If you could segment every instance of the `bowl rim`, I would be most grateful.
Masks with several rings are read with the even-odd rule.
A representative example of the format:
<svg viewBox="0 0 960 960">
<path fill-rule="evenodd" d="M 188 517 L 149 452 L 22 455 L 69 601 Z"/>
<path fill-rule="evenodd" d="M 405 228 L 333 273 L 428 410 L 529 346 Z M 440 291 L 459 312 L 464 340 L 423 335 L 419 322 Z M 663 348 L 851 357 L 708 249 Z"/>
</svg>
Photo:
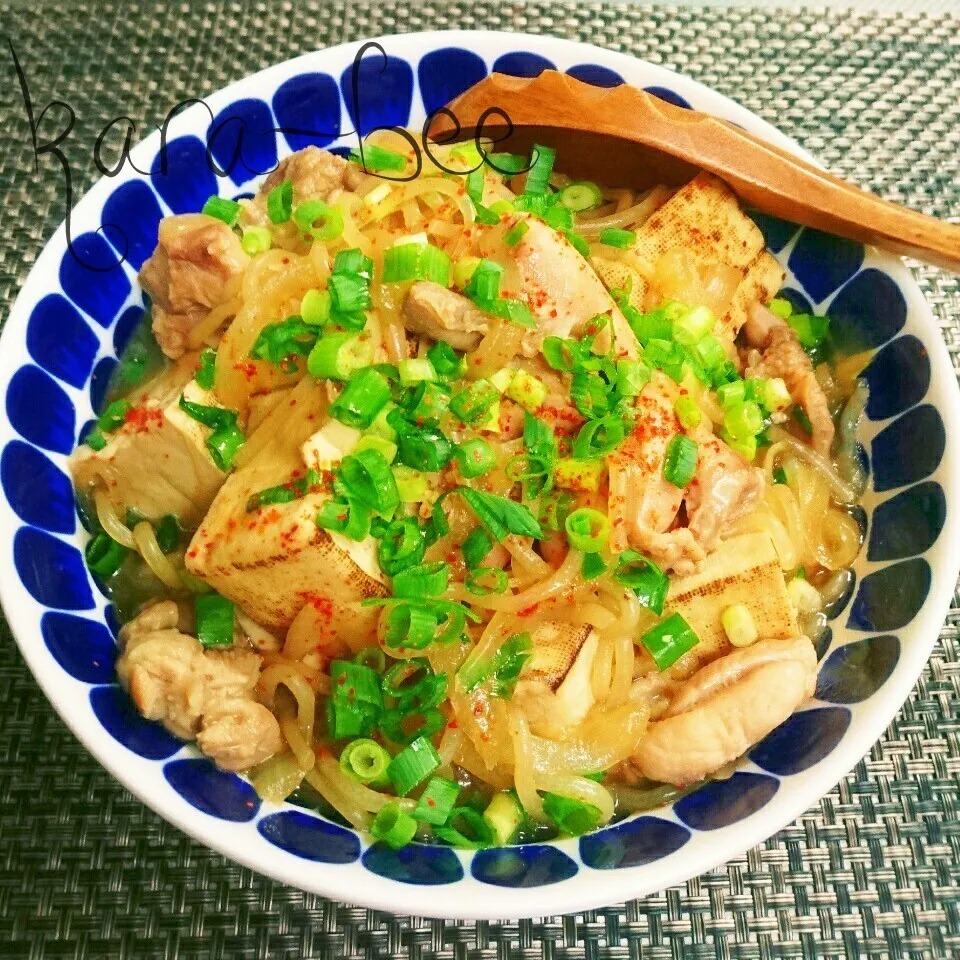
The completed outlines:
<svg viewBox="0 0 960 960">
<path fill-rule="evenodd" d="M 298 858 L 262 860 L 259 852 L 248 851 L 231 826 L 193 809 L 184 798 L 152 795 L 125 766 L 126 754 L 89 718 L 71 712 L 68 693 L 44 644 L 39 641 L 39 621 L 22 601 L 26 590 L 15 576 L 0 576 L 0 599 L 13 636 L 32 673 L 61 719 L 98 762 L 126 789 L 170 823 L 205 846 L 257 872 L 308 892 L 399 914 L 466 920 L 520 918 L 578 912 L 654 893 L 709 871 L 767 840 L 815 804 L 866 755 L 905 702 L 935 644 L 955 589 L 960 560 L 960 513 L 949 508 L 936 548 L 945 554 L 938 568 L 952 570 L 953 578 L 934 575 L 926 602 L 909 626 L 912 644 L 901 648 L 901 664 L 877 695 L 868 721 L 852 731 L 806 775 L 802 789 L 790 791 L 773 816 L 756 814 L 715 834 L 709 856 L 672 856 L 663 861 L 615 870 L 581 869 L 572 883 L 524 888 L 457 882 L 444 886 L 424 887 L 378 876 L 359 863 L 335 866 Z M 471 41 L 500 44 L 504 53 L 521 48 L 550 56 L 551 51 L 578 52 L 585 60 L 628 73 L 638 65 L 665 84 L 695 93 L 706 111 L 717 109 L 775 144 L 816 163 L 816 159 L 785 134 L 743 106 L 694 79 L 631 55 L 576 41 L 517 32 L 482 30 L 427 30 L 358 40 L 312 51 L 241 78 L 203 98 L 215 112 L 263 81 L 266 90 L 275 90 L 275 80 L 309 65 L 321 70 L 323 55 L 342 57 L 373 41 L 416 62 L 425 53 L 455 45 L 471 49 Z M 49 286 L 48 278 L 55 275 L 66 227 L 62 223 L 45 244 L 20 289 L 0 338 L 0 384 L 6 385 L 22 360 L 29 311 Z M 899 259 L 891 256 L 883 266 L 916 295 L 911 303 L 927 336 L 923 341 L 931 359 L 931 385 L 946 382 L 936 405 L 946 424 L 960 424 L 960 390 L 934 315 L 912 276 Z M 960 503 L 960 455 L 949 434 L 941 464 L 947 504 Z M 128 167 L 118 179 L 100 178 L 75 205 L 71 215 L 79 221 L 100 195 L 129 179 L 143 179 Z M 158 130 L 131 150 L 133 162 L 151 159 L 161 138 Z M 10 532 L 22 525 L 4 496 L 0 501 L 0 532 Z M 176 119 L 185 125 L 203 112 L 202 104 L 185 109 Z M 19 435 L 5 420 L 0 423 L 2 446 Z M 466 868 L 463 880 L 474 880 Z M 464 899 L 466 890 L 477 895 Z"/>
</svg>

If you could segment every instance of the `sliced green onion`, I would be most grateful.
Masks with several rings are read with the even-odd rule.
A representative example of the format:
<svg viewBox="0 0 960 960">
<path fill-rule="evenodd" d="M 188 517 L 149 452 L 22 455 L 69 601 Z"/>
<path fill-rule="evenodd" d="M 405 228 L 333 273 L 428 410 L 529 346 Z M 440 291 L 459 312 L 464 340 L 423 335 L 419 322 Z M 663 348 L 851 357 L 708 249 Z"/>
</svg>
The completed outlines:
<svg viewBox="0 0 960 960">
<path fill-rule="evenodd" d="M 443 714 L 436 709 L 424 707 L 415 707 L 411 709 L 402 707 L 384 712 L 379 721 L 381 731 L 391 742 L 402 745 L 409 744 L 419 738 L 430 738 L 443 730 L 447 722 Z"/>
<path fill-rule="evenodd" d="M 399 603 L 391 609 L 387 617 L 384 644 L 391 648 L 423 649 L 435 640 L 439 621 L 439 617 L 436 607 L 409 603 Z"/>
<path fill-rule="evenodd" d="M 226 598 L 214 592 L 210 592 L 196 596 L 194 603 L 197 638 L 205 648 L 229 646 L 234 643 L 234 604 Z"/>
<path fill-rule="evenodd" d="M 378 371 L 370 367 L 366 367 L 355 373 L 347 383 L 341 394 L 329 407 L 329 415 L 347 426 L 359 429 L 364 429 L 370 426 L 378 413 L 391 400 L 392 392 L 389 381 Z"/>
<path fill-rule="evenodd" d="M 572 452 L 574 457 L 587 460 L 603 457 L 612 452 L 624 439 L 626 435 L 626 428 L 623 420 L 613 415 L 609 415 L 601 419 L 588 421 L 579 431 L 573 443 Z"/>
<path fill-rule="evenodd" d="M 550 367 L 561 372 L 572 372 L 580 356 L 580 345 L 578 341 L 573 339 L 565 339 L 554 336 L 545 337 L 542 347 L 542 352 Z"/>
<path fill-rule="evenodd" d="M 267 197 L 267 209 L 270 220 L 275 224 L 282 224 L 287 222 L 291 219 L 293 206 L 293 186 L 292 181 L 287 180 L 271 190 Z"/>
<path fill-rule="evenodd" d="M 577 181 L 569 184 L 560 191 L 559 203 L 575 212 L 585 212 L 602 205 L 604 197 L 601 190 L 595 183 L 588 181 Z"/>
<path fill-rule="evenodd" d="M 359 440 L 351 453 L 355 454 L 367 450 L 375 450 L 381 454 L 388 464 L 392 462 L 397 454 L 398 448 L 397 444 L 382 437 L 372 434 L 364 434 Z"/>
<path fill-rule="evenodd" d="M 107 444 L 107 440 L 98 429 L 96 427 L 88 432 L 83 441 L 85 445 L 98 452 L 104 449 Z"/>
<path fill-rule="evenodd" d="M 506 320 L 515 325 L 527 328 L 533 328 L 535 324 L 530 308 L 525 302 L 517 298 L 500 298 L 490 301 L 477 298 L 475 302 L 478 307 L 488 313 Z"/>
<path fill-rule="evenodd" d="M 601 230 L 599 237 L 600 243 L 606 245 L 622 249 L 626 249 L 632 246 L 636 240 L 636 232 L 620 228 L 608 227 Z"/>
<path fill-rule="evenodd" d="M 200 356 L 200 366 L 195 376 L 196 383 L 203 389 L 208 391 L 213 389 L 215 381 L 216 350 L 208 347 L 202 350 Z"/>
<path fill-rule="evenodd" d="M 418 802 L 413 815 L 417 820 L 439 826 L 445 824 L 455 806 L 457 797 L 460 791 L 460 786 L 454 781 L 441 777 L 433 777 L 426 786 Z"/>
<path fill-rule="evenodd" d="M 501 792 L 494 795 L 483 814 L 484 819 L 492 831 L 494 842 L 500 846 L 507 846 L 515 836 L 524 819 L 524 812 L 515 796 L 507 792 Z"/>
<path fill-rule="evenodd" d="M 364 504 L 357 502 L 343 502 L 339 500 L 331 500 L 323 504 L 316 518 L 316 522 L 319 527 L 341 533 L 348 538 L 359 542 L 366 538 L 370 528 L 370 508 Z"/>
<path fill-rule="evenodd" d="M 368 667 L 378 673 L 382 673 L 385 668 L 385 656 L 381 648 L 374 646 L 363 648 L 363 649 L 356 654 L 354 658 L 355 663 Z"/>
<path fill-rule="evenodd" d="M 621 396 L 631 397 L 639 395 L 645 386 L 650 382 L 652 375 L 650 368 L 643 361 L 622 359 L 617 361 L 617 390 Z"/>
<path fill-rule="evenodd" d="M 487 225 L 496 225 L 500 223 L 500 218 L 498 214 L 492 210 L 479 203 L 474 202 L 475 217 L 475 221 L 480 224 Z"/>
<path fill-rule="evenodd" d="M 773 472 L 773 480 L 774 484 L 788 484 L 788 478 L 785 470 L 781 467 L 777 467 Z"/>
<path fill-rule="evenodd" d="M 392 467 L 399 494 L 402 503 L 421 503 L 426 499 L 430 484 L 424 473 L 401 464 Z"/>
<path fill-rule="evenodd" d="M 425 553 L 426 545 L 425 537 L 416 519 L 412 517 L 405 517 L 390 524 L 380 541 L 378 549 L 378 559 L 382 570 L 389 576 L 395 576 L 404 570 L 421 562 Z"/>
<path fill-rule="evenodd" d="M 434 827 L 434 832 L 438 838 L 456 847 L 473 849 L 491 846 L 494 839 L 494 835 L 487 821 L 476 811 L 469 807 L 459 807 L 451 811 L 447 825 Z"/>
<path fill-rule="evenodd" d="M 571 512 L 566 519 L 565 526 L 568 541 L 572 547 L 586 553 L 596 553 L 603 549 L 607 542 L 610 530 L 610 523 L 608 517 L 600 511 L 591 508 L 583 507 Z"/>
<path fill-rule="evenodd" d="M 376 839 L 385 843 L 393 849 L 398 850 L 408 845 L 414 838 L 417 828 L 416 821 L 395 802 L 390 802 L 381 808 L 371 823 L 370 832 Z"/>
<path fill-rule="evenodd" d="M 487 379 L 480 379 L 473 382 L 467 387 L 452 396 L 449 405 L 449 411 L 464 423 L 470 425 L 477 425 L 489 415 L 490 408 L 500 399 L 500 394 L 496 387 Z"/>
<path fill-rule="evenodd" d="M 169 553 L 175 549 L 179 543 L 180 537 L 180 527 L 176 516 L 169 514 L 162 517 L 155 526 L 155 534 L 158 545 L 164 554 Z"/>
<path fill-rule="evenodd" d="M 483 194 L 485 182 L 484 172 L 482 166 L 468 173 L 465 179 L 465 188 L 468 195 L 475 205 L 481 205 L 483 201 Z"/>
<path fill-rule="evenodd" d="M 344 225 L 342 210 L 335 206 L 331 206 L 320 200 L 311 200 L 300 204 L 293 210 L 292 217 L 294 223 L 303 234 L 324 242 L 336 239 L 342 234 Z"/>
<path fill-rule="evenodd" d="M 368 736 L 375 730 L 379 714 L 375 706 L 365 702 L 352 702 L 345 700 L 337 702 L 331 697 L 327 702 L 327 727 L 330 738 L 336 740 Z"/>
<path fill-rule="evenodd" d="M 391 761 L 387 772 L 398 796 L 405 796 L 416 786 L 429 776 L 441 763 L 440 757 L 428 739 L 420 736 L 402 751 Z"/>
<path fill-rule="evenodd" d="M 758 404 L 753 401 L 745 401 L 744 403 L 726 405 L 724 417 L 724 426 L 729 434 L 738 440 L 746 440 L 757 435 L 764 427 L 763 415 Z"/>
<path fill-rule="evenodd" d="M 582 257 L 587 258 L 590 256 L 590 246 L 587 240 L 579 234 L 572 230 L 567 230 L 564 235 L 567 239 Z"/>
<path fill-rule="evenodd" d="M 371 309 L 372 303 L 369 288 L 369 281 L 360 275 L 351 273 L 332 273 L 329 278 L 328 285 L 332 300 L 332 304 L 335 309 L 344 313 L 350 313 Z"/>
<path fill-rule="evenodd" d="M 525 195 L 545 195 L 548 191 L 556 154 L 555 149 L 535 143 L 532 153 L 532 164 L 527 174 L 524 191 Z"/>
<path fill-rule="evenodd" d="M 479 567 L 467 572 L 464 584 L 466 590 L 475 596 L 487 596 L 491 594 L 500 594 L 505 593 L 509 586 L 509 579 L 505 570 L 497 568 L 485 568 Z"/>
<path fill-rule="evenodd" d="M 793 401 L 785 382 L 782 378 L 772 378 L 764 381 L 760 393 L 760 399 L 765 409 L 770 412 L 779 412 L 787 409 Z"/>
<path fill-rule="evenodd" d="M 456 449 L 456 457 L 461 474 L 466 478 L 471 479 L 482 475 L 488 472 L 496 466 L 496 456 L 492 447 L 484 438 L 472 438 L 459 445 Z"/>
<path fill-rule="evenodd" d="M 545 211 L 543 218 L 548 225 L 559 232 L 565 233 L 572 230 L 574 223 L 574 218 L 573 211 L 564 206 L 553 206 Z"/>
<path fill-rule="evenodd" d="M 104 433 L 111 432 L 121 427 L 124 423 L 127 415 L 132 408 L 130 401 L 121 399 L 111 402 L 100 415 L 97 419 L 97 428 Z"/>
<path fill-rule="evenodd" d="M 548 388 L 542 381 L 533 375 L 523 370 L 517 370 L 505 391 L 506 396 L 513 400 L 530 413 L 535 413 L 544 403 L 548 395 Z"/>
<path fill-rule="evenodd" d="M 630 549 L 619 554 L 617 567 L 614 573 L 614 580 L 633 591 L 642 605 L 658 615 L 662 613 L 669 588 L 669 579 L 657 564 L 637 551 Z"/>
<path fill-rule="evenodd" d="M 557 826 L 564 833 L 573 836 L 578 836 L 596 829 L 602 821 L 602 812 L 594 805 L 552 793 L 546 792 L 543 796 L 543 807 L 546 814 Z"/>
<path fill-rule="evenodd" d="M 373 260 L 364 254 L 359 248 L 354 247 L 339 251 L 335 255 L 332 274 L 344 274 L 357 275 L 369 282 L 373 275 Z"/>
<path fill-rule="evenodd" d="M 444 467 L 453 454 L 453 446 L 443 433 L 431 426 L 418 430 L 412 430 L 398 436 L 399 445 L 398 456 L 400 463 L 417 471 L 436 472 Z"/>
<path fill-rule="evenodd" d="M 674 613 L 649 630 L 639 640 L 651 655 L 660 671 L 668 669 L 682 656 L 699 643 L 699 638 L 684 618 L 678 613 Z"/>
<path fill-rule="evenodd" d="M 457 487 L 456 491 L 467 503 L 481 522 L 498 541 L 502 541 L 507 534 L 511 533 L 521 536 L 543 537 L 542 529 L 527 507 L 508 498 L 465 487 Z"/>
<path fill-rule="evenodd" d="M 673 337 L 679 343 L 691 346 L 710 333 L 715 323 L 715 318 L 712 312 L 705 306 L 698 306 L 686 311 L 673 322 Z"/>
<path fill-rule="evenodd" d="M 399 361 L 398 367 L 400 382 L 406 386 L 412 385 L 424 381 L 436 381 L 437 375 L 429 358 L 412 358 Z"/>
<path fill-rule="evenodd" d="M 241 247 L 248 256 L 254 257 L 271 249 L 272 245 L 272 235 L 269 229 L 264 227 L 247 227 L 243 232 L 241 239 Z"/>
<path fill-rule="evenodd" d="M 304 294 L 300 306 L 300 314 L 304 322 L 312 326 L 321 326 L 329 322 L 331 317 L 331 297 L 329 291 L 325 290 L 311 289 Z"/>
<path fill-rule="evenodd" d="M 304 322 L 300 316 L 294 315 L 282 321 L 268 324 L 261 329 L 250 352 L 250 356 L 279 366 L 286 372 L 294 372 L 298 368 L 294 359 L 297 356 L 308 356 L 316 342 L 318 332 L 316 328 Z"/>
<path fill-rule="evenodd" d="M 378 172 L 386 170 L 399 172 L 405 170 L 407 163 L 407 158 L 402 154 L 392 150 L 372 144 L 365 144 L 358 148 L 353 148 L 349 155 L 350 161 L 361 165 L 368 171 Z"/>
<path fill-rule="evenodd" d="M 456 261 L 453 267 L 453 285 L 461 289 L 465 289 L 468 285 L 471 278 L 477 266 L 480 262 L 480 258 L 473 256 L 466 256 Z"/>
<path fill-rule="evenodd" d="M 237 224 L 242 208 L 238 202 L 212 195 L 205 203 L 201 212 L 205 215 L 213 217 L 232 227 Z"/>
<path fill-rule="evenodd" d="M 391 758 L 385 748 L 371 739 L 357 739 L 346 745 L 342 751 L 339 760 L 341 768 L 350 776 L 362 783 L 366 784 L 382 780 L 385 774 Z"/>
<path fill-rule="evenodd" d="M 717 397 L 722 407 L 726 408 L 735 405 L 743 403 L 746 397 L 746 382 L 742 380 L 737 380 L 732 382 L 724 384 L 717 388 Z"/>
<path fill-rule="evenodd" d="M 671 303 L 646 313 L 641 314 L 631 308 L 626 314 L 630 325 L 641 344 L 645 347 L 653 340 L 672 341 L 674 319 L 682 313 L 685 308 L 678 304 Z"/>
<path fill-rule="evenodd" d="M 679 433 L 674 435 L 669 444 L 664 458 L 663 475 L 668 482 L 679 488 L 685 488 L 695 476 L 698 458 L 698 446 L 695 440 Z"/>
<path fill-rule="evenodd" d="M 574 495 L 564 491 L 556 491 L 541 500 L 539 519 L 543 529 L 547 531 L 559 531 L 564 528 L 565 520 L 574 505 Z"/>
<path fill-rule="evenodd" d="M 527 159 L 524 155 L 501 152 L 501 153 L 486 154 L 485 160 L 491 167 L 499 173 L 506 176 L 513 176 L 527 169 Z"/>
<path fill-rule="evenodd" d="M 693 397 L 688 395 L 682 395 L 676 401 L 674 407 L 678 420 L 684 429 L 692 429 L 696 427 L 700 424 L 702 415 L 699 407 Z"/>
<path fill-rule="evenodd" d="M 608 385 L 599 374 L 578 367 L 573 373 L 570 391 L 571 399 L 579 412 L 589 419 L 598 419 L 604 417 L 609 412 Z"/>
<path fill-rule="evenodd" d="M 377 513 L 388 514 L 394 510 L 399 503 L 399 495 L 394 477 L 384 456 L 377 450 L 367 448 L 344 458 L 341 464 L 339 479 L 351 500 L 356 500 Z"/>
<path fill-rule="evenodd" d="M 776 315 L 784 319 L 791 315 L 793 308 L 789 300 L 777 298 L 771 301 L 768 305 L 768 309 Z"/>
<path fill-rule="evenodd" d="M 504 242 L 507 247 L 515 247 L 523 238 L 529 230 L 529 224 L 525 221 L 520 221 L 507 232 L 504 237 Z"/>
<path fill-rule="evenodd" d="M 334 660 L 330 662 L 331 696 L 336 703 L 366 704 L 378 711 L 383 707 L 380 676 L 368 666 L 345 660 Z"/>
<path fill-rule="evenodd" d="M 823 342 L 829 330 L 830 318 L 826 316 L 818 316 L 810 314 L 791 314 L 786 321 L 795 332 L 802 346 L 808 349 L 814 348 Z"/>
<path fill-rule="evenodd" d="M 726 352 L 721 341 L 716 336 L 708 335 L 701 338 L 695 345 L 693 349 L 695 355 L 705 370 L 712 374 L 721 369 L 727 360 Z"/>
<path fill-rule="evenodd" d="M 476 301 L 491 302 L 499 298 L 501 280 L 505 269 L 496 262 L 486 259 L 481 259 L 476 265 L 465 288 L 466 295 Z"/>
<path fill-rule="evenodd" d="M 588 553 L 584 555 L 581 566 L 581 572 L 582 576 L 585 581 L 591 581 L 603 575 L 608 570 L 608 564 L 599 551 L 598 553 Z"/>
<path fill-rule="evenodd" d="M 127 555 L 128 550 L 101 531 L 95 534 L 87 544 L 85 550 L 85 559 L 87 566 L 93 574 L 105 580 L 114 575 L 121 567 Z"/>
<path fill-rule="evenodd" d="M 482 527 L 478 526 L 467 536 L 461 545 L 461 550 L 468 570 L 478 567 L 493 548 L 493 540 L 487 531 Z"/>
<path fill-rule="evenodd" d="M 450 379 L 457 375 L 461 374 L 463 366 L 463 359 L 446 341 L 438 341 L 427 350 L 427 357 L 430 361 L 436 373 L 441 377 Z"/>
<path fill-rule="evenodd" d="M 420 599 L 437 596 L 445 592 L 449 584 L 450 566 L 446 561 L 436 561 L 429 563 L 411 566 L 397 573 L 393 580 L 393 593 L 397 598 L 408 599 Z"/>
<path fill-rule="evenodd" d="M 417 383 L 403 402 L 407 410 L 407 416 L 412 423 L 418 426 L 435 425 L 446 411 L 449 404 L 449 398 L 446 388 L 433 381 L 424 380 Z"/>
<path fill-rule="evenodd" d="M 385 252 L 381 281 L 387 283 L 394 283 L 418 280 L 430 281 L 448 287 L 450 283 L 450 274 L 451 266 L 449 258 L 443 251 L 429 244 L 401 243 L 388 248 Z"/>
<path fill-rule="evenodd" d="M 355 370 L 368 366 L 373 360 L 373 344 L 371 339 L 367 337 L 362 338 L 350 333 L 331 333 L 319 338 L 308 356 L 307 366 L 310 374 L 319 379 L 329 379 L 348 380 Z"/>
<path fill-rule="evenodd" d="M 808 436 L 812 436 L 813 430 L 812 423 L 806 411 L 800 404 L 794 406 L 791 412 L 793 417 Z"/>
</svg>

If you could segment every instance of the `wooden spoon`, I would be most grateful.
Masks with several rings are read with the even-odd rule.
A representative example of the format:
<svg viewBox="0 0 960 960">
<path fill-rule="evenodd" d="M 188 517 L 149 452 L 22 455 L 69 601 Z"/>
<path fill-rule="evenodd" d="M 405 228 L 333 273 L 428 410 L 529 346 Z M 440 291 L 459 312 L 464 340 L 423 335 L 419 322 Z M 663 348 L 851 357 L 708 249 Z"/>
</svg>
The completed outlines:
<svg viewBox="0 0 960 960">
<path fill-rule="evenodd" d="M 546 71 L 532 79 L 492 73 L 451 102 L 448 107 L 462 127 L 459 133 L 449 117 L 439 114 L 428 131 L 436 139 L 461 139 L 478 131 L 499 140 L 497 149 L 527 152 L 535 141 L 558 147 L 563 171 L 578 178 L 589 178 L 614 186 L 647 187 L 659 182 L 677 186 L 690 180 L 700 168 L 720 176 L 746 204 L 773 216 L 960 272 L 960 227 L 890 203 L 730 124 L 703 113 L 678 107 L 629 85 L 601 89 L 555 71 Z"/>
</svg>

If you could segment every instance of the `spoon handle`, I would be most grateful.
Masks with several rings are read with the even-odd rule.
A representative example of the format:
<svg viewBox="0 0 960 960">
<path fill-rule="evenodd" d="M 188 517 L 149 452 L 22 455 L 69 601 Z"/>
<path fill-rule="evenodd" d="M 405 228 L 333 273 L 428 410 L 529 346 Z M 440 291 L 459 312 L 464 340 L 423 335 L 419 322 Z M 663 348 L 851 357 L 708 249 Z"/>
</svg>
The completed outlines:
<svg viewBox="0 0 960 960">
<path fill-rule="evenodd" d="M 948 223 L 887 201 L 729 123 L 700 112 L 682 108 L 626 84 L 611 88 L 599 88 L 554 71 L 545 71 L 532 80 L 493 73 L 449 104 L 463 128 L 475 128 L 485 110 L 493 106 L 504 110 L 515 127 L 558 128 L 604 134 L 644 145 L 721 177 L 745 203 L 773 216 L 960 272 L 960 225 Z"/>
</svg>

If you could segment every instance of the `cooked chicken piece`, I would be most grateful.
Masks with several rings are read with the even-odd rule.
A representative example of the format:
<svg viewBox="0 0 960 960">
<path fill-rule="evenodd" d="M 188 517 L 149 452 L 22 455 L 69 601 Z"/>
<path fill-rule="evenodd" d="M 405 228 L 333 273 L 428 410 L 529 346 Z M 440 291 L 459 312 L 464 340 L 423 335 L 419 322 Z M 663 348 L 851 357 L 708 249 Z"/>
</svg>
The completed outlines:
<svg viewBox="0 0 960 960">
<path fill-rule="evenodd" d="M 713 548 L 718 538 L 738 520 L 755 509 L 764 493 L 765 485 L 762 471 L 753 467 L 741 456 L 707 430 L 697 433 L 698 455 L 696 474 L 684 492 L 689 531 L 707 553 Z"/>
<path fill-rule="evenodd" d="M 315 517 L 330 494 L 315 491 L 293 502 L 262 507 L 248 513 L 247 504 L 251 495 L 285 482 L 305 467 L 299 450 L 306 439 L 325 422 L 328 396 L 323 384 L 306 382 L 298 386 L 285 404 L 271 412 L 250 444 L 265 436 L 259 450 L 236 470 L 222 487 L 189 546 L 185 560 L 188 570 L 206 581 L 237 604 L 257 622 L 272 631 L 286 631 L 305 604 L 312 603 L 325 613 L 332 635 L 343 638 L 353 650 L 368 645 L 374 637 L 380 609 L 360 606 L 361 600 L 388 594 L 376 559 L 375 542 L 371 537 L 359 543 L 317 527 Z M 296 417 L 291 416 L 289 403 L 296 403 Z"/>
<path fill-rule="evenodd" d="M 672 579 L 664 613 L 680 613 L 699 637 L 699 643 L 667 671 L 674 678 L 686 678 L 697 668 L 733 650 L 721 622 L 722 611 L 740 603 L 748 609 L 761 637 L 783 639 L 798 635 L 798 629 L 778 556 L 771 539 L 767 533 L 750 533 L 725 540 L 705 559 L 695 574 Z M 650 659 L 646 668 L 654 669 Z"/>
<path fill-rule="evenodd" d="M 758 303 L 753 309 L 743 329 L 746 341 L 752 349 L 747 352 L 745 378 L 782 378 L 795 402 L 806 412 L 812 427 L 812 446 L 820 455 L 829 456 L 835 430 L 826 398 L 814 372 L 812 362 L 801 346 L 796 334 L 786 321 Z"/>
<path fill-rule="evenodd" d="M 196 739 L 201 750 L 225 770 L 240 771 L 256 765 L 282 749 L 279 725 L 271 712 L 253 699 L 253 689 L 259 677 L 261 658 L 247 649 L 205 650 L 199 641 L 177 630 L 179 611 L 175 602 L 164 601 L 149 608 L 122 629 L 120 639 L 123 652 L 117 663 L 117 677 L 130 694 L 139 711 L 149 720 L 160 721 L 174 734 L 185 739 Z"/>
<path fill-rule="evenodd" d="M 769 303 L 782 287 L 785 274 L 783 267 L 771 254 L 764 250 L 751 263 L 744 278 L 737 288 L 729 308 L 714 330 L 716 335 L 729 341 L 733 340 L 746 322 L 754 305 Z"/>
<path fill-rule="evenodd" d="M 467 297 L 431 281 L 418 281 L 410 287 L 403 309 L 404 326 L 411 332 L 447 342 L 456 349 L 466 351 L 475 349 L 490 326 L 490 317 L 477 308 Z"/>
<path fill-rule="evenodd" d="M 192 373 L 185 359 L 136 400 L 137 404 L 127 415 L 125 423 L 108 436 L 108 443 L 99 452 L 83 444 L 70 456 L 69 464 L 77 490 L 91 493 L 97 489 L 106 489 L 112 506 L 122 520 L 130 508 L 148 520 L 156 520 L 167 514 L 176 515 L 185 526 L 192 526 L 203 516 L 226 477 L 212 461 L 206 447 L 206 438 L 211 432 L 181 410 L 178 402 L 182 393 L 189 401 L 210 405 L 215 401 L 192 380 L 185 381 Z"/>
<path fill-rule="evenodd" d="M 689 529 L 681 527 L 671 529 L 682 504 L 684 491 L 663 478 L 663 464 L 667 448 L 672 438 L 681 429 L 674 408 L 677 391 L 676 385 L 662 373 L 656 371 L 652 380 L 642 391 L 637 404 L 637 427 L 608 459 L 609 479 L 609 511 L 612 527 L 611 548 L 618 553 L 630 546 L 642 552 L 667 569 L 688 572 L 704 558 L 704 552 Z"/>
<path fill-rule="evenodd" d="M 139 279 L 142 288 L 152 298 L 153 330 L 162 349 L 167 356 L 176 359 L 187 350 L 186 338 L 190 331 L 212 308 L 226 299 L 230 283 L 240 277 L 250 259 L 241 247 L 240 239 L 226 223 L 205 214 L 184 214 L 164 218 L 160 223 L 157 248 L 141 269 Z"/>
<path fill-rule="evenodd" d="M 628 778 L 637 774 L 655 781 L 683 785 L 697 782 L 738 758 L 790 716 L 815 691 L 817 658 L 809 638 L 797 636 L 785 639 L 766 639 L 731 653 L 701 669 L 677 692 L 663 718 L 651 724 L 630 761 L 621 770 Z"/>
<path fill-rule="evenodd" d="M 585 718 L 594 702 L 591 675 L 599 638 L 590 626 L 578 626 L 556 621 L 542 621 L 531 630 L 532 654 L 522 669 L 513 699 L 523 710 L 533 731 L 539 735 L 552 739 L 562 739 L 567 731 Z"/>
<path fill-rule="evenodd" d="M 276 169 L 266 178 L 254 200 L 253 206 L 266 213 L 266 196 L 275 188 L 287 180 L 291 181 L 293 188 L 293 201 L 295 205 L 310 200 L 332 201 L 341 190 L 355 190 L 362 180 L 363 172 L 361 168 L 338 155 L 314 146 L 309 146 L 282 159 Z"/>
<path fill-rule="evenodd" d="M 596 349 L 603 353 L 609 349 L 611 334 L 615 340 L 617 357 L 634 357 L 638 355 L 639 345 L 625 318 L 590 265 L 565 237 L 537 218 L 524 214 L 516 214 L 504 223 L 501 230 L 493 231 L 481 238 L 479 245 L 482 254 L 496 259 L 503 256 L 502 232 L 524 221 L 529 228 L 517 245 L 505 249 L 515 269 L 507 272 L 503 296 L 525 297 L 537 325 L 523 339 L 524 356 L 535 356 L 547 336 L 568 337 L 581 331 L 586 322 L 599 315 L 610 315 L 611 323 L 596 339 Z M 515 279 L 520 289 L 510 289 Z"/>
</svg>

